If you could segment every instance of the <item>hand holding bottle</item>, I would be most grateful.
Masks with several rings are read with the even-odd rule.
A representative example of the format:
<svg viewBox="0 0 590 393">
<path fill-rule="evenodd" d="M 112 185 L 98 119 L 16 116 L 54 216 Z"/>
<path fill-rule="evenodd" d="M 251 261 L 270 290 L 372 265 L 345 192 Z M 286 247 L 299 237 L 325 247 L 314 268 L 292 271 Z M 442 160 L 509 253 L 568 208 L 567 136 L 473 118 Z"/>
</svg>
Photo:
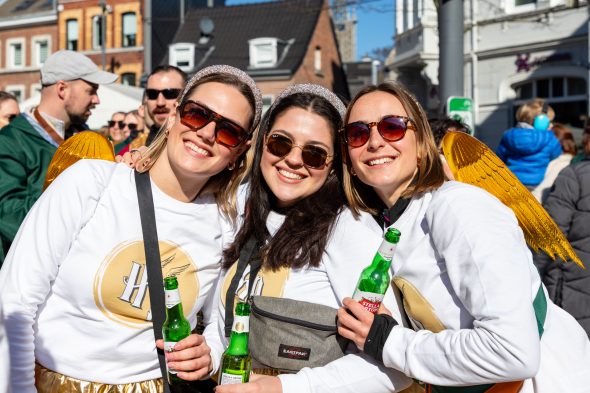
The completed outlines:
<svg viewBox="0 0 590 393">
<path fill-rule="evenodd" d="M 165 352 L 168 366 L 178 371 L 177 376 L 184 380 L 193 381 L 206 378 L 212 370 L 212 360 L 210 354 L 210 348 L 207 344 L 203 336 L 196 334 L 192 334 L 177 343 L 174 347 L 174 352 Z M 164 349 L 164 340 L 156 340 L 156 346 L 161 349 Z"/>
<path fill-rule="evenodd" d="M 374 313 L 370 312 L 358 302 L 350 298 L 344 298 L 343 303 L 344 307 L 341 307 L 338 312 L 338 333 L 342 336 L 354 342 L 358 349 L 362 351 L 368 334 L 374 319 Z M 379 309 L 379 313 L 386 313 L 390 315 L 392 314 L 382 303 Z"/>
</svg>

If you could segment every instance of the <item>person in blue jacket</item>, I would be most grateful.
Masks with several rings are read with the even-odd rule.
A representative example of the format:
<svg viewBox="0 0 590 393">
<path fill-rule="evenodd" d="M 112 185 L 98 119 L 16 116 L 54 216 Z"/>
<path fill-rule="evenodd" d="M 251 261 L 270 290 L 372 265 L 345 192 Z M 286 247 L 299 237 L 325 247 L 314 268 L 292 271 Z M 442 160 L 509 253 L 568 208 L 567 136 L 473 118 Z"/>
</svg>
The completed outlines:
<svg viewBox="0 0 590 393">
<path fill-rule="evenodd" d="M 559 141 L 550 129 L 555 114 L 552 108 L 543 99 L 534 99 L 524 104 L 517 110 L 516 117 L 517 122 L 516 126 L 505 131 L 496 152 L 499 157 L 524 185 L 532 189 L 543 180 L 549 162 L 561 155 L 562 149 Z"/>
</svg>

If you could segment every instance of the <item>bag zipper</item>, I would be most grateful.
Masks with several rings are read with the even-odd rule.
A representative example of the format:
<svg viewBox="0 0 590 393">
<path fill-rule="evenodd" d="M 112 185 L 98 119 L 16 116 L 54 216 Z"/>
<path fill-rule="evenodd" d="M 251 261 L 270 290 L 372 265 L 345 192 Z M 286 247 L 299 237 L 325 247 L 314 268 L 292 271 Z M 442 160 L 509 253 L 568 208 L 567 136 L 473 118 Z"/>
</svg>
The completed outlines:
<svg viewBox="0 0 590 393">
<path fill-rule="evenodd" d="M 271 318 L 279 321 L 311 328 L 318 330 L 325 331 L 336 331 L 336 326 L 331 326 L 319 324 L 311 322 L 283 316 L 277 315 L 261 309 L 255 305 L 253 301 L 251 301 L 251 310 L 256 313 L 264 317 Z"/>
</svg>

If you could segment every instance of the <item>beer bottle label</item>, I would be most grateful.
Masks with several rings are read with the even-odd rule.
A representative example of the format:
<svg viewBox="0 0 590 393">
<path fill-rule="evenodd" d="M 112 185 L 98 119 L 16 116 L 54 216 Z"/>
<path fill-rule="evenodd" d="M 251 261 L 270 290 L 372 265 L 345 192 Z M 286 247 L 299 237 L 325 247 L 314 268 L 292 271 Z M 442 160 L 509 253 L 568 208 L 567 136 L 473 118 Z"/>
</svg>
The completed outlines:
<svg viewBox="0 0 590 393">
<path fill-rule="evenodd" d="M 379 248 L 378 252 L 385 260 L 390 261 L 393 259 L 394 252 L 397 244 L 393 244 L 386 241 L 383 241 Z"/>
<path fill-rule="evenodd" d="M 178 342 L 166 341 L 164 343 L 164 350 L 167 352 L 172 352 L 174 351 L 173 346 Z M 166 360 L 166 365 L 167 371 L 171 374 L 177 374 L 177 371 L 168 367 L 168 363 Z"/>
<path fill-rule="evenodd" d="M 244 375 L 225 373 L 226 372 L 222 373 L 221 378 L 220 385 L 235 384 L 240 384 L 244 382 L 243 380 L 243 376 Z"/>
<path fill-rule="evenodd" d="M 165 290 L 165 306 L 169 309 L 181 303 L 180 297 L 178 289 L 173 289 L 175 290 Z"/>
<path fill-rule="evenodd" d="M 382 302 L 384 295 L 370 292 L 358 291 L 360 290 L 356 289 L 353 295 L 353 299 L 357 301 L 367 310 L 374 314 L 378 312 L 379 307 Z"/>
<path fill-rule="evenodd" d="M 248 333 L 249 331 L 249 316 L 242 316 L 236 315 L 235 314 L 233 323 L 232 330 L 233 331 L 237 333 Z"/>
</svg>

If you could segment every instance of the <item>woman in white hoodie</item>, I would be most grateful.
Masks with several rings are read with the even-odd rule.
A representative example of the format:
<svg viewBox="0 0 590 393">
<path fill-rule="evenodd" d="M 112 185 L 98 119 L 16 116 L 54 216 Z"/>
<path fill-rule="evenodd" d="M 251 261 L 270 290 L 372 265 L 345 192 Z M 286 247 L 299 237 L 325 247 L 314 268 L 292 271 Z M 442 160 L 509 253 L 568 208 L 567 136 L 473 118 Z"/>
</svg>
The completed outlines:
<svg viewBox="0 0 590 393">
<path fill-rule="evenodd" d="M 394 82 L 365 88 L 353 100 L 348 109 L 343 135 L 347 145 L 347 165 L 344 172 L 345 191 L 352 209 L 358 212 L 366 210 L 385 215 L 385 227 L 394 226 L 402 232 L 392 265 L 392 285 L 399 287 L 411 328 L 402 326 L 395 318 L 382 314 L 372 315 L 351 299 L 346 299 L 339 313 L 340 333 L 355 342 L 358 348 L 391 367 L 427 384 L 431 392 L 587 392 L 590 379 L 590 344 L 584 331 L 572 317 L 551 302 L 534 266 L 522 232 L 512 211 L 483 189 L 453 181 L 445 181 L 441 162 L 423 109 L 406 89 Z"/>
</svg>

